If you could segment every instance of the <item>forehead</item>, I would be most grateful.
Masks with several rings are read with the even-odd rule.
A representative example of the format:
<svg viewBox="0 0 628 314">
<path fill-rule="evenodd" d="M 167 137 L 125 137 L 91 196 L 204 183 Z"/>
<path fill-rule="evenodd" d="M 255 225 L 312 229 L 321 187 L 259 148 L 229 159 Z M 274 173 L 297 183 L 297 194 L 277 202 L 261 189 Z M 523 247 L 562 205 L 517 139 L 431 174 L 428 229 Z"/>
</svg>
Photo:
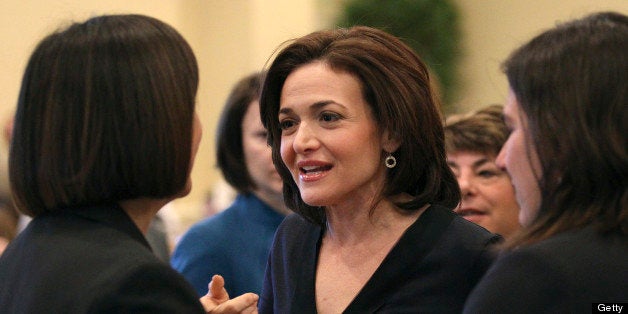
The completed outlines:
<svg viewBox="0 0 628 314">
<path fill-rule="evenodd" d="M 247 106 L 247 108 L 243 117 L 243 120 L 250 119 L 259 119 L 260 115 L 259 108 L 259 101 L 257 100 L 252 100 Z"/>
<path fill-rule="evenodd" d="M 335 101 L 338 98 L 363 101 L 361 83 L 354 75 L 347 72 L 332 69 L 327 63 L 317 61 L 301 66 L 288 75 L 282 89 L 280 101 L 282 108 L 286 105 L 294 105 L 302 102 L 315 101 L 319 101 L 323 99 Z"/>
<path fill-rule="evenodd" d="M 503 110 L 504 119 L 507 124 L 515 123 L 519 121 L 519 110 L 520 110 L 518 101 L 516 96 L 511 87 L 509 90 L 507 98 L 506 103 Z"/>
<path fill-rule="evenodd" d="M 241 122 L 243 129 L 263 127 L 261 120 L 259 108 L 259 100 L 254 100 L 250 102 Z"/>
<path fill-rule="evenodd" d="M 529 125 L 530 121 L 528 116 L 524 110 L 521 106 L 519 101 L 515 93 L 510 89 L 508 98 L 503 112 L 505 125 L 510 128 L 514 133 L 516 130 L 520 130 L 524 138 L 530 137 L 531 133 L 529 129 Z"/>
</svg>

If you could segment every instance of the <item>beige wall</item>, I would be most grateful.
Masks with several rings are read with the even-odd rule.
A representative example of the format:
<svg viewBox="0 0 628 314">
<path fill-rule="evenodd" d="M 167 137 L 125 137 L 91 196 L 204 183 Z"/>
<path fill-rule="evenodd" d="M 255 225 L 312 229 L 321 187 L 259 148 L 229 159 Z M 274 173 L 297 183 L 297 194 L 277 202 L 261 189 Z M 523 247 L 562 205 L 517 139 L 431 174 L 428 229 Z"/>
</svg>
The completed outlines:
<svg viewBox="0 0 628 314">
<path fill-rule="evenodd" d="M 201 73 L 198 101 L 198 110 L 204 125 L 204 134 L 192 177 L 195 186 L 189 196 L 175 202 L 172 207 L 180 214 L 185 226 L 200 217 L 203 199 L 221 175 L 214 170 L 213 131 L 222 105 L 232 84 L 243 75 L 261 69 L 279 44 L 286 40 L 330 25 L 341 0 L 106 0 L 0 0 L 0 70 L 0 122 L 4 123 L 14 110 L 23 69 L 31 51 L 40 39 L 54 29 L 72 20 L 81 20 L 93 15 L 105 13 L 143 13 L 162 19 L 177 28 L 188 40 L 197 54 Z M 611 9 L 628 13 L 628 0 L 455 0 L 461 13 L 465 52 L 460 69 L 463 87 L 457 102 L 463 111 L 490 103 L 502 102 L 507 88 L 505 80 L 499 71 L 499 64 L 511 50 L 544 28 L 551 27 L 556 21 L 577 17 L 596 10 Z M 0 180 L 7 175 L 3 168 Z"/>
<path fill-rule="evenodd" d="M 507 90 L 507 82 L 500 70 L 500 64 L 508 55 L 511 51 L 545 29 L 553 26 L 558 22 L 580 17 L 588 13 L 603 10 L 613 10 L 628 14 L 628 0 L 455 0 L 461 13 L 462 28 L 464 35 L 463 48 L 465 52 L 459 69 L 464 88 L 460 93 L 460 98 L 456 103 L 458 110 L 463 111 L 493 103 L 503 103 Z"/>
<path fill-rule="evenodd" d="M 181 1 L 169 0 L 159 0 L 160 6 L 154 6 L 154 1 L 146 0 L 112 0 L 108 1 L 86 0 L 82 1 L 10 0 L 0 0 L 0 67 L 1 71 L 0 80 L 0 125 L 3 127 L 13 114 L 17 99 L 22 73 L 32 50 L 43 37 L 54 30 L 75 20 L 82 20 L 94 15 L 105 13 L 142 13 L 152 15 L 174 25 L 180 24 L 183 16 Z M 6 160 L 7 156 L 7 144 L 2 137 L 0 144 L 0 186 L 5 192 L 8 184 Z"/>
<path fill-rule="evenodd" d="M 264 63 L 277 45 L 286 39 L 303 35 L 321 26 L 316 23 L 314 2 L 309 0 L 294 1 L 288 0 L 114 0 L 107 1 L 93 0 L 63 1 L 59 0 L 0 0 L 0 41 L 3 45 L 0 51 L 0 121 L 3 125 L 11 116 L 15 108 L 22 73 L 30 53 L 39 40 L 53 30 L 70 22 L 86 19 L 90 16 L 107 13 L 138 13 L 150 15 L 163 20 L 178 29 L 191 44 L 198 58 L 201 75 L 198 99 L 198 111 L 204 125 L 204 134 L 192 176 L 194 187 L 190 195 L 175 202 L 172 207 L 179 213 L 185 225 L 199 218 L 201 205 L 206 195 L 220 175 L 214 170 L 213 132 L 221 107 L 232 84 L 243 75 L 263 68 Z M 4 164 L 0 169 L 0 185 L 6 186 L 6 152 L 2 146 L 0 161 Z"/>
</svg>

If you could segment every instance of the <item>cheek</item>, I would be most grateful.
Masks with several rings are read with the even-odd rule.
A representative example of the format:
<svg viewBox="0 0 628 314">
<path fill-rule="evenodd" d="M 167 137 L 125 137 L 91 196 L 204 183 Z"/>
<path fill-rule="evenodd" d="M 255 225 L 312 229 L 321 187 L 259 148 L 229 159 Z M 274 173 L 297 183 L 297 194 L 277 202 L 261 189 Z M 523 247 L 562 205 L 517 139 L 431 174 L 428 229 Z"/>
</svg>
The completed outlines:
<svg viewBox="0 0 628 314">
<path fill-rule="evenodd" d="M 504 145 L 503 149 L 504 155 L 504 160 L 505 166 L 509 171 L 513 175 L 511 170 L 520 167 L 520 163 L 518 159 L 525 157 L 525 153 L 522 149 L 521 144 L 521 138 L 517 134 L 513 134 Z"/>
<path fill-rule="evenodd" d="M 292 149 L 292 146 L 291 141 L 285 138 L 282 138 L 280 146 L 280 154 L 283 161 L 288 167 L 290 164 L 291 159 L 294 158 L 294 153 Z"/>
<path fill-rule="evenodd" d="M 198 151 L 202 137 L 203 131 L 203 129 L 202 124 L 197 114 L 195 113 L 193 122 L 193 126 L 192 147 L 192 157 L 193 159 Z"/>
<path fill-rule="evenodd" d="M 261 161 L 272 166 L 273 161 L 272 160 L 272 150 L 270 146 L 264 145 L 264 146 L 260 148 L 259 155 L 259 157 L 260 161 Z"/>
<path fill-rule="evenodd" d="M 501 206 L 505 205 L 509 206 L 515 202 L 514 193 L 514 188 L 509 178 L 503 178 L 499 183 L 492 187 L 491 192 L 492 198 Z"/>
<path fill-rule="evenodd" d="M 257 167 L 266 171 L 271 167 L 273 170 L 274 168 L 272 161 L 272 151 L 270 146 L 266 145 L 266 141 L 258 141 L 252 145 L 247 153 L 247 159 L 250 159 L 250 163 L 254 163 Z"/>
<path fill-rule="evenodd" d="M 256 145 L 253 139 L 249 137 L 244 137 L 242 143 L 244 155 L 246 156 L 246 160 L 255 160 L 255 156 L 257 155 L 259 150 Z"/>
</svg>

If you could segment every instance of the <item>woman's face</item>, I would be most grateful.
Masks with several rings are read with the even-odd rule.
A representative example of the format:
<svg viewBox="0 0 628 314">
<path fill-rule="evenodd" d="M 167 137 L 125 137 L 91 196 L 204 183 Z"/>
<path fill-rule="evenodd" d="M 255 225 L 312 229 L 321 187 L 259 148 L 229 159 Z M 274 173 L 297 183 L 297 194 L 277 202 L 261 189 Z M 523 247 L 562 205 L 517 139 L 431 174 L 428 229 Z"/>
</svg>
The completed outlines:
<svg viewBox="0 0 628 314">
<path fill-rule="evenodd" d="M 269 203 L 270 199 L 282 198 L 282 191 L 283 183 L 272 162 L 272 152 L 271 148 L 267 143 L 267 132 L 260 119 L 259 104 L 257 100 L 250 103 L 242 121 L 242 139 L 243 151 L 248 172 L 252 180 L 256 187 L 255 192 L 257 196 Z"/>
<path fill-rule="evenodd" d="M 504 110 L 504 119 L 511 132 L 496 159 L 497 165 L 508 172 L 515 190 L 516 198 L 520 208 L 519 217 L 519 221 L 522 226 L 528 226 L 534 219 L 538 212 L 541 201 L 541 195 L 538 183 L 541 170 L 540 162 L 537 154 L 529 138 L 527 126 L 527 117 L 520 108 L 518 101 L 511 89 Z"/>
<path fill-rule="evenodd" d="M 334 71 L 323 62 L 314 62 L 302 66 L 293 71 L 286 79 L 281 93 L 279 115 L 279 122 L 282 128 L 281 141 L 281 157 L 297 185 L 304 202 L 312 206 L 332 206 L 346 204 L 350 206 L 359 206 L 372 200 L 379 192 L 385 181 L 385 168 L 382 156 L 383 150 L 388 147 L 385 140 L 386 136 L 379 131 L 368 105 L 362 95 L 361 84 L 354 76 L 345 72 Z"/>
<path fill-rule="evenodd" d="M 515 193 L 508 174 L 496 165 L 494 155 L 490 156 L 482 153 L 466 151 L 447 153 L 447 161 L 458 181 L 462 195 L 462 202 L 454 211 L 468 220 L 476 223 L 492 232 L 508 237 L 519 228 L 518 216 L 519 210 L 515 197 Z"/>
</svg>

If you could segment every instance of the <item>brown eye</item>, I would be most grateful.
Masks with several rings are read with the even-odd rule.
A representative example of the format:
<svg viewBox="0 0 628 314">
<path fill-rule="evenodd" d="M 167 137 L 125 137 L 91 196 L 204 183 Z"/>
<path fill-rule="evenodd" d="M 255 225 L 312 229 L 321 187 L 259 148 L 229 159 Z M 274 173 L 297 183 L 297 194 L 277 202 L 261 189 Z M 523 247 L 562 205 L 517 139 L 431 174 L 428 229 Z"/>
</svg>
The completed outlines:
<svg viewBox="0 0 628 314">
<path fill-rule="evenodd" d="M 294 121 L 290 120 L 284 120 L 279 123 L 280 129 L 285 130 L 290 128 L 295 125 Z"/>
<path fill-rule="evenodd" d="M 323 114 L 322 112 L 320 119 L 325 122 L 332 122 L 336 121 L 340 119 L 340 116 L 337 114 L 328 112 L 324 112 Z"/>
</svg>

